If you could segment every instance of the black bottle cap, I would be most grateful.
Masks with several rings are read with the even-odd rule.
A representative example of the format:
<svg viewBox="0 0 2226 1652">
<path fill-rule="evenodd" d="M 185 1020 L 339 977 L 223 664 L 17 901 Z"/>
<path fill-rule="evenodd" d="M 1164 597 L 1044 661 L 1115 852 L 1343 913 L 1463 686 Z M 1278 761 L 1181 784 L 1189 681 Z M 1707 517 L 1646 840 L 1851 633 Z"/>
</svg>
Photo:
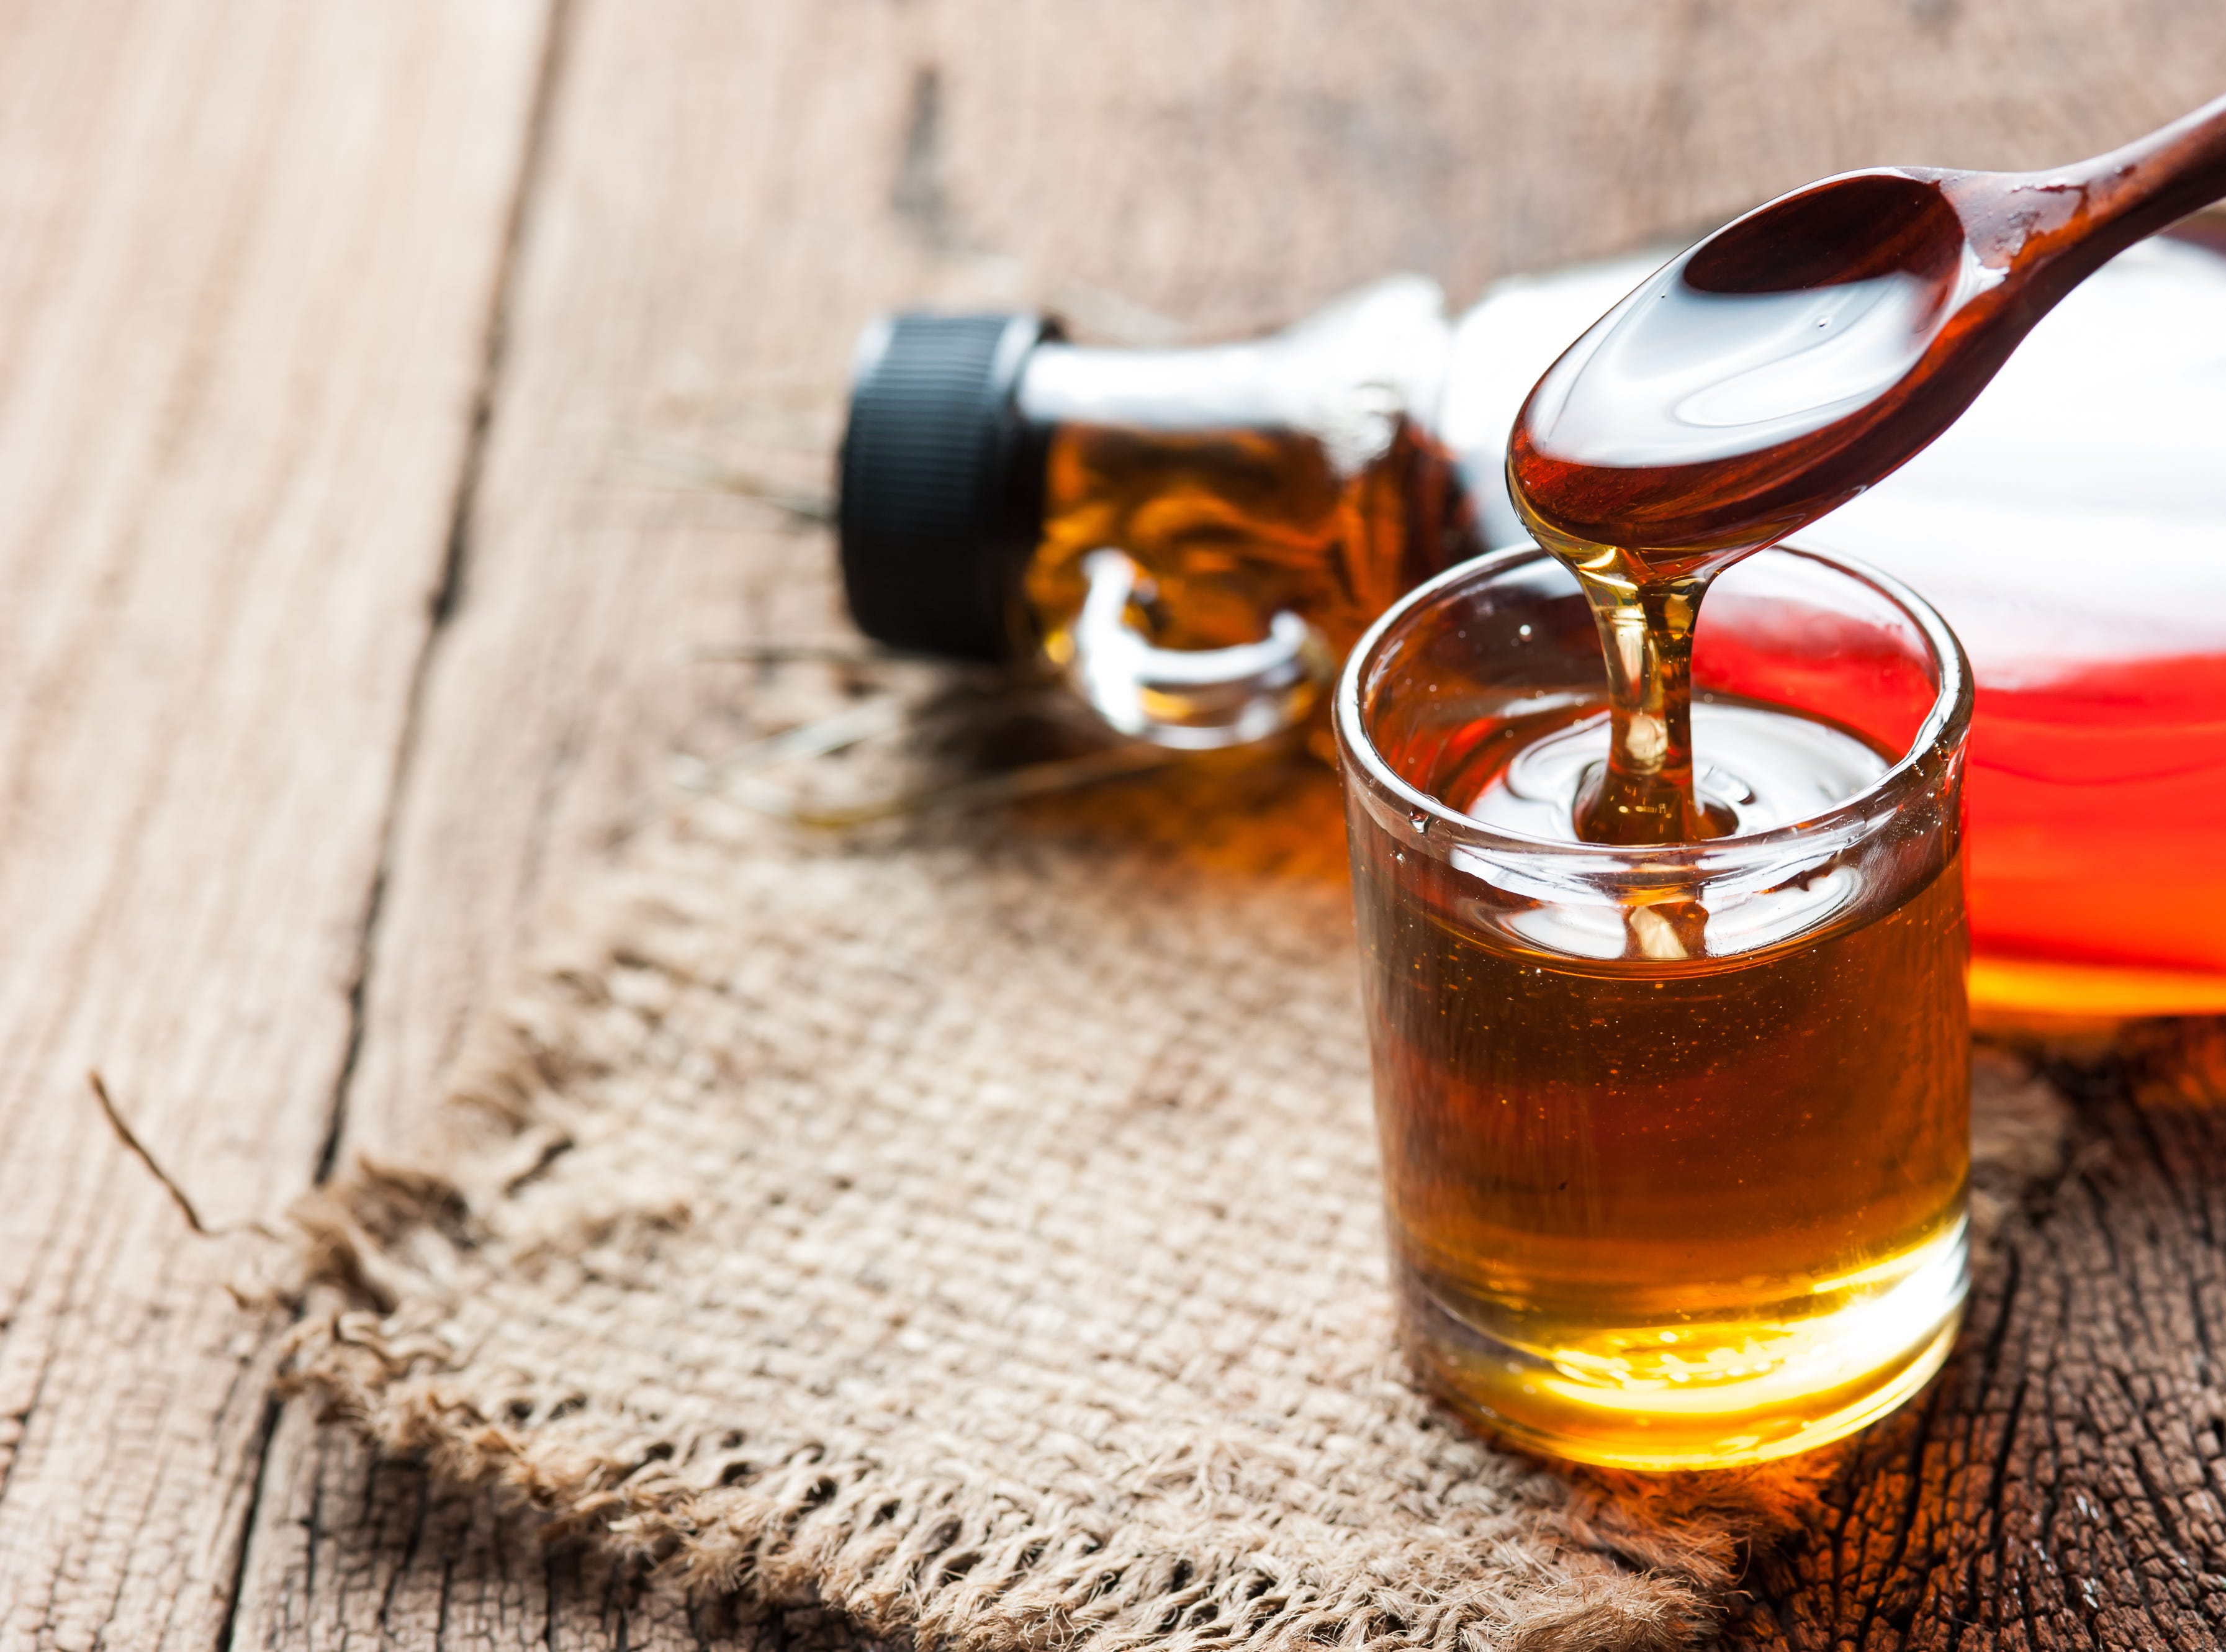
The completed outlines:
<svg viewBox="0 0 2226 1652">
<path fill-rule="evenodd" d="M 1045 432 L 1029 428 L 1014 400 L 1023 366 L 1038 343 L 1062 336 L 1055 321 L 1037 314 L 944 315 L 913 313 L 877 321 L 860 341 L 840 466 L 839 541 L 843 572 L 850 612 L 864 633 L 894 648 L 964 658 L 1002 662 L 1023 650 L 1028 635 L 1019 585 L 1041 528 Z"/>
</svg>

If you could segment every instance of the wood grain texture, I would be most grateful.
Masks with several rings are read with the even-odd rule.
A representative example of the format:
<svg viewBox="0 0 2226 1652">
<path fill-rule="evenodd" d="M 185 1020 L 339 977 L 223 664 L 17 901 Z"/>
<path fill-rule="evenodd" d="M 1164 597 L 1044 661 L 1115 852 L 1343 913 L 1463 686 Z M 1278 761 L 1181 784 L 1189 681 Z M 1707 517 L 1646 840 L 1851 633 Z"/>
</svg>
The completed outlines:
<svg viewBox="0 0 2226 1652">
<path fill-rule="evenodd" d="M 272 1216 L 320 1172 L 354 1036 L 353 997 L 414 679 L 442 567 L 538 22 L 533 4 L 305 6 L 100 3 L 8 7 L 0 24 L 0 1646 L 209 1646 L 222 1636 L 270 1410 L 271 1325 L 220 1289 L 240 1252 L 188 1239 L 174 1208 L 91 1111 L 84 1073 L 97 1063 L 149 1143 L 220 1222 Z"/>
<path fill-rule="evenodd" d="M 692 648 L 754 634 L 829 636 L 842 625 L 824 537 L 704 480 L 708 469 L 740 461 L 805 493 L 824 488 L 841 364 L 858 318 L 938 281 L 937 259 L 887 208 L 895 137 L 859 119 L 877 109 L 900 121 L 912 74 L 909 54 L 889 44 L 902 12 L 877 6 L 702 6 L 681 17 L 631 5 L 573 4 L 563 14 L 552 103 L 506 320 L 484 466 L 467 521 L 456 602 L 429 665 L 422 732 L 403 788 L 359 1061 L 347 1106 L 348 1148 L 377 1153 L 420 1122 L 467 1024 L 525 935 L 657 804 L 677 746 L 715 753 L 783 715 L 779 700 L 738 691 L 738 666 L 695 664 Z M 371 1464 L 353 1441 L 307 1429 L 290 1414 L 272 1452 L 233 1641 L 242 1648 L 328 1645 L 367 1632 L 389 1645 L 692 1646 L 699 1637 L 777 1649 L 811 1634 L 787 1611 L 709 1623 L 633 1601 L 604 1569 L 547 1565 L 530 1518 L 499 1522 L 502 1541 L 467 1540 L 487 1511 L 420 1493 L 422 1473 Z"/>
<path fill-rule="evenodd" d="M 1263 325 L 1390 268 L 1423 268 L 1464 301 L 1492 277 L 1699 227 L 1809 175 L 1885 160 L 2032 166 L 2091 152 L 2197 103 L 2226 79 L 2226 20 L 2212 0 L 1827 0 L 1794 10 L 1758 0 L 1430 0 L 1386 10 L 1304 0 L 570 0 L 542 125 L 533 117 L 550 10 L 537 0 L 303 7 L 101 3 L 0 10 L 0 792 L 10 830 L 0 867 L 0 1097 L 11 1146 L 0 1180 L 0 1645 L 821 1645 L 840 1628 L 798 1612 L 696 1619 L 475 1505 L 267 1405 L 270 1331 L 215 1289 L 231 1255 L 178 1245 L 172 1213 L 92 1123 L 77 1075 L 97 1058 L 155 1147 L 219 1219 L 271 1213 L 316 1172 L 337 1118 L 349 1151 L 404 1140 L 517 948 L 655 804 L 670 751 L 714 752 L 787 715 L 778 679 L 688 658 L 693 645 L 839 626 L 824 539 L 716 482 L 733 470 L 804 492 L 824 488 L 849 338 L 874 308 L 902 302 L 1056 302 L 1098 335 L 1145 340 Z M 1820 1560 L 1778 1577 L 1797 1633 L 1838 1635 L 1860 1592 Z M 517 183 L 532 177 L 493 352 L 487 326 Z M 2154 1189 L 2109 1184 L 2096 1198 L 2129 1222 Z M 249 1554 L 238 1554 L 258 1452 L 267 1455 Z M 466 476 L 474 399 L 490 410 L 482 461 Z M 468 511 L 448 588 L 452 498 L 467 482 Z M 2220 1170 L 2198 1154 L 2174 1172 L 2193 1187 Z"/>
</svg>

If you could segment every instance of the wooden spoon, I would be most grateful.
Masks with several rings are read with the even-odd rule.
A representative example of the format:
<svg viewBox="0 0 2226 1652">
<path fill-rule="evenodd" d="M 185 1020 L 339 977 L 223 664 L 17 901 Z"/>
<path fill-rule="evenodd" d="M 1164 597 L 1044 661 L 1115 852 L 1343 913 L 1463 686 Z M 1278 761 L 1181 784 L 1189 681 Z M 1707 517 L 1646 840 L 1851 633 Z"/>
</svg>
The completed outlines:
<svg viewBox="0 0 2226 1652">
<path fill-rule="evenodd" d="M 1614 545 L 1641 582 L 1699 576 L 1796 531 L 1877 482 L 1925 447 L 1966 409 L 2030 329 L 2078 283 L 2120 251 L 2226 194 L 2226 97 L 2148 137 L 2074 167 L 2019 174 L 1894 168 L 1848 174 L 1797 189 L 1735 220 L 1666 266 L 1603 317 L 1547 372 L 1522 407 L 1510 437 L 1507 469 L 1514 501 L 1542 542 L 1567 555 Z"/>
</svg>

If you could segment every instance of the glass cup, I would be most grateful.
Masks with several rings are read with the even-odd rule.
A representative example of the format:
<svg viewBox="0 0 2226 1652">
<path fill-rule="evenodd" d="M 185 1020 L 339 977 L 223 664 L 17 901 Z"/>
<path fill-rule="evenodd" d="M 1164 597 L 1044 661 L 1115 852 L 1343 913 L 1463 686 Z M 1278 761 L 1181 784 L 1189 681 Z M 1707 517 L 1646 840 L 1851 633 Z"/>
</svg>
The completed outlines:
<svg viewBox="0 0 2226 1652">
<path fill-rule="evenodd" d="M 1703 606 L 1694 658 L 1695 763 L 1705 790 L 1736 801 L 1775 779 L 1711 770 L 1711 730 L 1762 706 L 1799 713 L 1869 748 L 1867 782 L 1779 825 L 1685 845 L 1612 848 L 1485 825 L 1453 805 L 1487 756 L 1606 703 L 1599 635 L 1573 575 L 1542 550 L 1521 547 L 1465 563 L 1411 592 L 1371 629 L 1346 662 L 1335 699 L 1394 1268 L 1405 1339 L 1423 1379 L 1460 1409 L 1523 1445 L 1591 1462 L 1651 1470 L 1730 1465 L 1808 1450 L 1879 1418 L 1918 1389 L 1946 1357 L 1966 1293 L 1968 1057 L 1960 786 L 1973 689 L 1960 645 L 1931 607 L 1893 580 L 1837 559 L 1780 547 L 1721 575 Z"/>
</svg>

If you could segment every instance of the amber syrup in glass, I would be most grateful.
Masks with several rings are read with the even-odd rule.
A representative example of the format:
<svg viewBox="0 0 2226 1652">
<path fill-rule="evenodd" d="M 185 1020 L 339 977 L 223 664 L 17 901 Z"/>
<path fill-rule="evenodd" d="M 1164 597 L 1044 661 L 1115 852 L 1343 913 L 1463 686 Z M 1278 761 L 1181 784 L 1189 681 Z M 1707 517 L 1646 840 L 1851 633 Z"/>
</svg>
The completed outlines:
<svg viewBox="0 0 2226 1652">
<path fill-rule="evenodd" d="M 1410 1346 L 1433 1387 L 1494 1428 L 1564 1456 L 1645 1469 L 1717 1466 L 1807 1450 L 1885 1414 L 1937 1369 L 1955 1332 L 1964 1286 L 1968 1057 L 1962 982 L 1966 945 L 1960 858 L 1950 849 L 1884 899 L 1860 899 L 1750 950 L 1711 944 L 1703 903 L 1660 888 L 1594 919 L 1599 933 L 1557 935 L 1536 928 L 1536 910 L 1355 818 L 1356 902 L 1371 989 L 1388 1210 Z M 1860 791 L 1886 768 L 1887 757 L 1849 731 L 1777 708 L 1717 697 L 1697 706 L 1702 803 L 1733 833 L 1788 823 Z M 1574 842 L 1576 802 L 1598 780 L 1608 718 L 1597 701 L 1471 730 L 1456 763 L 1385 748 L 1389 765 L 1471 818 L 1507 831 Z"/>
</svg>

